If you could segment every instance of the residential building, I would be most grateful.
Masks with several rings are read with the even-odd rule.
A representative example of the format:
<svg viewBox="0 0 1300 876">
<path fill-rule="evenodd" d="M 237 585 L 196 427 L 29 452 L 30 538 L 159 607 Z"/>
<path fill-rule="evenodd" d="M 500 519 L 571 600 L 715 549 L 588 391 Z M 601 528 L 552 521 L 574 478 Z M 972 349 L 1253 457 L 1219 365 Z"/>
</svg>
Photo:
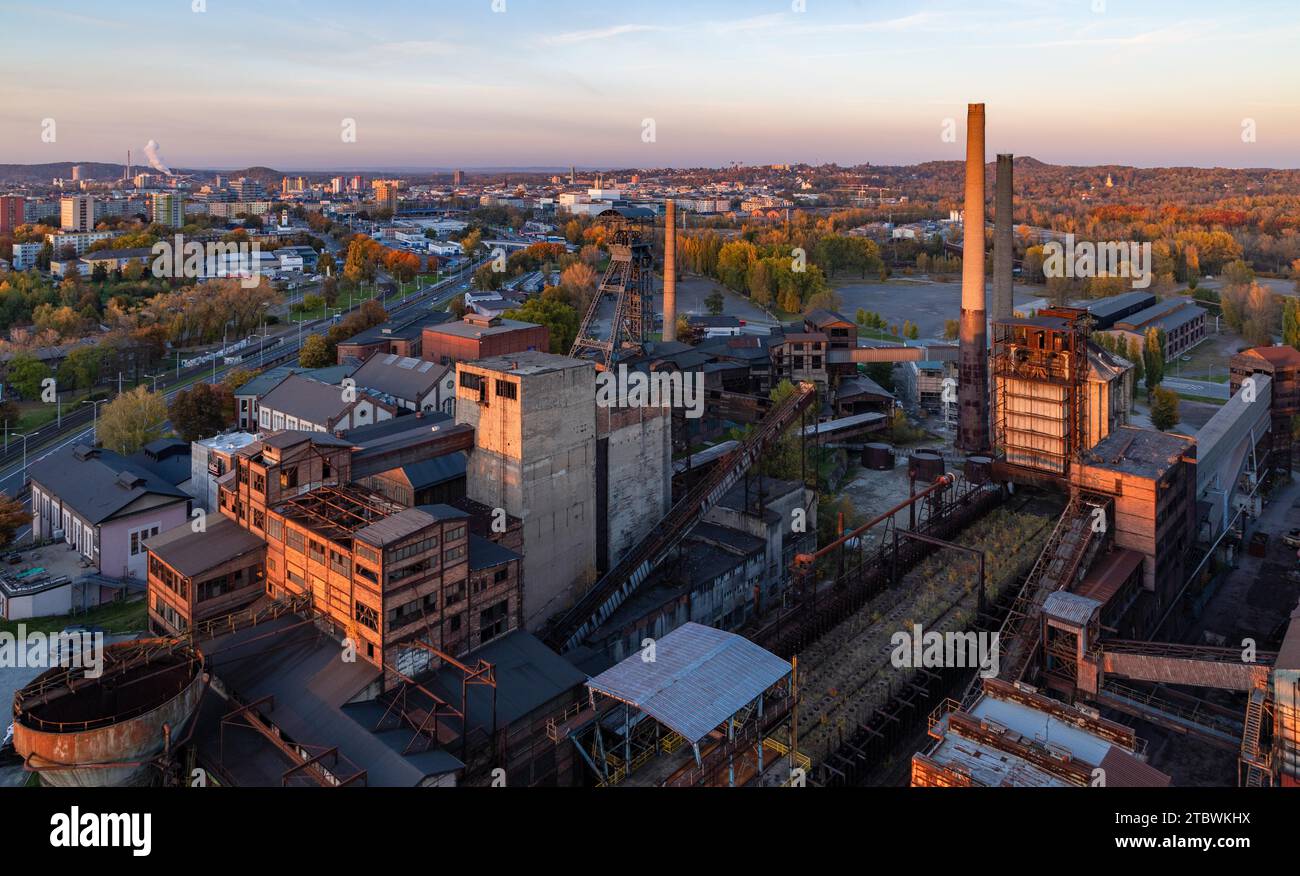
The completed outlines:
<svg viewBox="0 0 1300 876">
<path fill-rule="evenodd" d="M 283 380 L 257 403 L 258 423 L 262 431 L 298 430 L 328 432 L 332 433 L 387 420 L 397 415 L 398 407 L 353 387 L 332 385 L 303 375 L 291 375 Z"/>
<path fill-rule="evenodd" d="M 454 369 L 450 366 L 421 359 L 381 353 L 370 356 L 351 376 L 357 387 L 404 410 L 423 412 L 438 411 L 449 414 L 454 414 L 455 390 Z"/>
<path fill-rule="evenodd" d="M 95 565 L 102 575 L 114 579 L 133 578 L 143 582 L 146 576 L 146 553 L 143 540 L 189 521 L 190 495 L 142 467 L 113 451 L 76 444 L 58 449 L 29 467 L 31 486 L 34 540 L 59 539 L 67 542 Z"/>
<path fill-rule="evenodd" d="M 0 196 L 0 234 L 12 233 L 15 228 L 25 223 L 25 196 Z"/>
<path fill-rule="evenodd" d="M 95 226 L 95 197 L 87 195 L 78 195 L 74 196 L 66 196 L 61 199 L 61 228 L 65 231 L 88 232 L 93 231 Z"/>
<path fill-rule="evenodd" d="M 150 194 L 150 218 L 152 223 L 180 229 L 185 223 L 185 199 L 183 195 L 177 192 L 166 192 Z"/>
</svg>

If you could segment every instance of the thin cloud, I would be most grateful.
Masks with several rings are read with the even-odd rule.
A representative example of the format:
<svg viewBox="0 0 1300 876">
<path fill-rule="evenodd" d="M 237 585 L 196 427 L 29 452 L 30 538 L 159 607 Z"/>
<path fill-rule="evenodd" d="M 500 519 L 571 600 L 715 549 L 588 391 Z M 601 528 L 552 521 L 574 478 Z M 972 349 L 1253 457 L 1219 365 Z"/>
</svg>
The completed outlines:
<svg viewBox="0 0 1300 876">
<path fill-rule="evenodd" d="M 605 28 L 568 32 L 547 37 L 544 41 L 554 44 L 569 44 L 608 39 L 633 33 L 656 32 L 663 32 L 670 29 L 663 26 L 640 24 L 624 24 Z"/>
</svg>

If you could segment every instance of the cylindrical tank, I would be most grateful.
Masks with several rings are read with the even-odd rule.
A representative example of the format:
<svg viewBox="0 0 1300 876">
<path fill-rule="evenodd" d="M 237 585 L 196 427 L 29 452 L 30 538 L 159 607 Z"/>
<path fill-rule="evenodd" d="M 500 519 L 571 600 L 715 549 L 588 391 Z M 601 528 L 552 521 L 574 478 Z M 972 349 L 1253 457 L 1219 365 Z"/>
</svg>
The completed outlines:
<svg viewBox="0 0 1300 876">
<path fill-rule="evenodd" d="M 83 670 L 58 667 L 46 671 L 14 696 L 14 749 L 41 778 L 43 784 L 59 787 L 118 786 L 148 784 L 157 773 L 151 764 L 170 739 L 179 739 L 198 707 L 206 680 L 203 655 L 193 647 L 162 639 L 148 639 L 110 645 L 103 652 L 102 674 L 94 679 Z"/>
<path fill-rule="evenodd" d="M 875 442 L 866 444 L 863 451 L 862 463 L 864 467 L 870 470 L 885 471 L 893 470 L 895 464 L 895 460 L 891 446 L 884 443 Z"/>
<path fill-rule="evenodd" d="M 992 478 L 992 472 L 993 462 L 991 457 L 985 456 L 970 456 L 965 463 L 965 477 L 971 484 L 980 485 L 988 483 Z"/>
<path fill-rule="evenodd" d="M 938 453 L 931 451 L 918 451 L 911 454 L 909 458 L 909 478 L 929 484 L 945 473 L 945 466 L 943 457 Z"/>
</svg>

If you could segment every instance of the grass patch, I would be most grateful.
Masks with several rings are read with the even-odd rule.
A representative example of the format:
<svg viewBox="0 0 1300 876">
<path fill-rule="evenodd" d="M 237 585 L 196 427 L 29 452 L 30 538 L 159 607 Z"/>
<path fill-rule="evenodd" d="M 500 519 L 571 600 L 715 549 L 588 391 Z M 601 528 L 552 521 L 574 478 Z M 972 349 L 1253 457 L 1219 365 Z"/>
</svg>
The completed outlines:
<svg viewBox="0 0 1300 876">
<path fill-rule="evenodd" d="M 30 618 L 20 621 L 0 620 L 0 630 L 16 635 L 18 625 L 23 624 L 27 632 L 57 633 L 66 627 L 74 625 L 101 627 L 107 633 L 127 633 L 147 630 L 147 611 L 146 602 L 142 597 L 129 601 L 118 601 L 100 606 L 80 614 Z"/>
</svg>

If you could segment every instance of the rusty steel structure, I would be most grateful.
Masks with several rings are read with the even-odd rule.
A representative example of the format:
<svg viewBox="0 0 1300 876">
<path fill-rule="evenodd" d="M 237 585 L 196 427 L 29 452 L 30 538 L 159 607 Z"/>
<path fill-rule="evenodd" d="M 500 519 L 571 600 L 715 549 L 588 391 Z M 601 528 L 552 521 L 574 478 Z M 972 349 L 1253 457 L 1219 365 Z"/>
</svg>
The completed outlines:
<svg viewBox="0 0 1300 876">
<path fill-rule="evenodd" d="M 1071 465 L 1088 447 L 1088 352 L 1089 322 L 1086 309 L 1061 307 L 1042 309 L 1035 318 L 995 321 L 992 360 L 995 395 L 994 432 L 996 450 L 1007 467 L 1064 478 L 1069 476 Z"/>
<path fill-rule="evenodd" d="M 645 220 L 631 210 L 623 211 L 612 209 L 599 214 L 606 227 L 610 262 L 575 337 L 570 356 L 594 361 L 599 369 L 608 370 L 620 359 L 640 354 L 652 328 L 652 292 L 654 276 L 654 256 Z M 614 300 L 607 332 L 603 330 L 602 311 L 607 312 L 605 296 L 613 296 Z"/>
<path fill-rule="evenodd" d="M 984 104 L 969 104 L 968 109 L 963 229 L 962 291 L 959 330 L 959 374 L 958 385 L 959 419 L 958 448 L 970 454 L 986 453 L 990 448 L 989 431 L 986 294 L 985 287 L 985 186 L 984 182 L 985 126 Z"/>
<path fill-rule="evenodd" d="M 106 646 L 98 675 L 90 675 L 86 666 L 55 667 L 43 673 L 14 695 L 14 749 L 23 757 L 25 768 L 40 773 L 43 783 L 59 787 L 146 785 L 157 779 L 168 766 L 178 746 L 187 739 L 207 683 L 205 656 L 196 648 L 180 639 L 152 638 Z"/>
</svg>

